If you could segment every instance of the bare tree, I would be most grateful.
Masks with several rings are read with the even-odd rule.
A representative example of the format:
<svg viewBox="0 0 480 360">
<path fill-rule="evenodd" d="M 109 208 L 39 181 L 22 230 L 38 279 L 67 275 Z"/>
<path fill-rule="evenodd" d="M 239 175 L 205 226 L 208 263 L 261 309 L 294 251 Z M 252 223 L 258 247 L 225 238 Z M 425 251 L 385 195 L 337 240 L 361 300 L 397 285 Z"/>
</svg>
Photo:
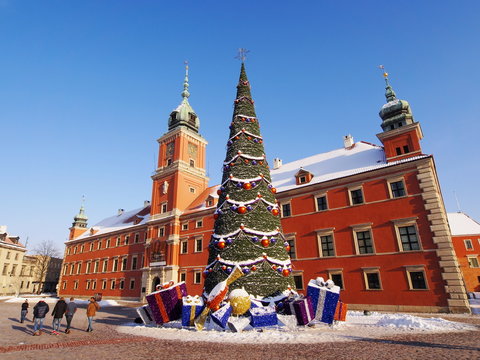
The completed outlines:
<svg viewBox="0 0 480 360">
<path fill-rule="evenodd" d="M 53 242 L 48 240 L 44 240 L 33 249 L 34 253 L 33 255 L 36 259 L 35 266 L 35 277 L 38 283 L 37 295 L 41 293 L 43 288 L 43 283 L 45 282 L 51 261 L 51 258 L 59 257 L 59 251 Z"/>
</svg>

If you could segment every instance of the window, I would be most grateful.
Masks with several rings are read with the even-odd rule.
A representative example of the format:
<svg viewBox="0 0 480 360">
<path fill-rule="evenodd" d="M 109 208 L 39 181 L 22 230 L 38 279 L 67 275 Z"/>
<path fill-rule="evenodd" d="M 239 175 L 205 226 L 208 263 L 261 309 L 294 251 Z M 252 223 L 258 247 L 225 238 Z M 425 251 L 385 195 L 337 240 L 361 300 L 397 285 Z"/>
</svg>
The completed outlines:
<svg viewBox="0 0 480 360">
<path fill-rule="evenodd" d="M 95 260 L 94 267 L 94 273 L 98 273 L 99 267 L 99 260 L 97 260 L 96 262 Z"/>
<path fill-rule="evenodd" d="M 420 248 L 418 240 L 415 226 L 411 226 L 397 227 L 400 235 L 402 246 L 402 250 L 405 251 L 419 250 Z"/>
<path fill-rule="evenodd" d="M 335 256 L 334 243 L 333 237 L 332 233 L 327 235 L 321 235 L 320 238 L 320 257 L 324 257 Z"/>
<path fill-rule="evenodd" d="M 402 197 L 406 195 L 405 186 L 403 180 L 399 180 L 397 181 L 393 181 L 389 183 L 390 187 L 391 198 L 395 198 Z"/>
<path fill-rule="evenodd" d="M 117 247 L 120 246 L 121 238 L 119 237 L 117 237 L 116 241 L 116 245 Z"/>
<path fill-rule="evenodd" d="M 74 249 L 73 253 L 76 254 L 77 252 L 77 246 L 75 246 Z"/>
<path fill-rule="evenodd" d="M 16 270 L 17 264 L 13 264 L 12 267 L 11 273 L 10 274 L 11 276 L 15 276 L 16 274 Z"/>
<path fill-rule="evenodd" d="M 340 287 L 340 289 L 344 290 L 343 277 L 343 275 L 341 271 L 329 271 L 329 277 L 334 283 L 336 285 Z"/>
<path fill-rule="evenodd" d="M 298 290 L 302 290 L 304 289 L 303 284 L 303 275 L 301 274 L 294 274 L 293 277 L 296 289 Z"/>
<path fill-rule="evenodd" d="M 94 243 L 92 243 L 94 242 L 90 243 L 90 251 L 93 251 Z"/>
<path fill-rule="evenodd" d="M 363 231 L 355 231 L 356 245 L 357 254 L 367 254 L 374 253 L 373 244 L 373 243 L 370 230 L 365 230 Z"/>
<path fill-rule="evenodd" d="M 111 282 L 111 288 L 110 286 L 111 290 L 115 289 L 115 284 L 116 286 L 115 281 L 115 279 L 112 279 Z"/>
<path fill-rule="evenodd" d="M 184 223 L 182 225 L 182 230 L 188 230 L 188 222 Z"/>
<path fill-rule="evenodd" d="M 136 280 L 132 279 L 130 281 L 130 290 L 133 290 L 135 287 L 135 281 Z"/>
<path fill-rule="evenodd" d="M 159 227 L 158 230 L 158 237 L 163 237 L 165 234 L 165 227 Z"/>
<path fill-rule="evenodd" d="M 200 284 L 201 282 L 201 271 L 194 271 L 194 284 Z"/>
<path fill-rule="evenodd" d="M 8 268 L 9 264 L 5 264 L 3 268 L 2 275 L 7 275 Z"/>
<path fill-rule="evenodd" d="M 400 147 L 396 147 L 395 149 L 396 151 L 396 155 L 400 155 L 402 154 L 401 149 Z M 391 126 L 393 130 L 393 125 L 391 125 Z"/>
<path fill-rule="evenodd" d="M 108 266 L 108 259 L 105 259 L 103 262 L 103 266 L 102 270 L 103 272 L 107 272 Z"/>
<path fill-rule="evenodd" d="M 381 290 L 380 274 L 378 269 L 369 269 L 365 270 L 364 268 L 364 278 L 367 290 Z"/>
<path fill-rule="evenodd" d="M 107 286 L 107 280 L 102 280 L 102 287 L 101 285 L 102 290 L 105 290 Z"/>
<path fill-rule="evenodd" d="M 403 147 L 403 151 L 405 154 L 410 152 L 409 147 L 408 145 L 404 145 Z"/>
<path fill-rule="evenodd" d="M 479 266 L 479 264 L 477 256 L 469 256 L 467 257 L 469 265 L 472 268 L 478 268 Z"/>
<path fill-rule="evenodd" d="M 63 281 L 62 288 L 63 289 L 65 290 L 67 286 L 67 281 Z"/>
<path fill-rule="evenodd" d="M 189 187 L 189 192 L 193 194 L 195 194 L 196 190 L 194 187 Z"/>
<path fill-rule="evenodd" d="M 124 238 L 124 245 L 128 245 L 129 243 L 129 238 L 130 237 L 126 236 Z"/>
<path fill-rule="evenodd" d="M 291 204 L 289 203 L 284 203 L 286 204 L 282 204 L 281 207 L 282 217 L 286 217 L 291 216 Z"/>
<path fill-rule="evenodd" d="M 350 190 L 350 193 L 351 205 L 356 205 L 365 203 L 364 202 L 363 193 L 361 187 L 360 189 L 356 189 Z"/>
<path fill-rule="evenodd" d="M 63 271 L 63 275 L 66 275 L 68 270 L 68 265 L 64 265 Z M 4 273 L 3 275 L 5 275 Z"/>
<path fill-rule="evenodd" d="M 302 184 L 307 183 L 307 178 L 304 174 L 303 176 L 300 176 L 299 179 L 299 183 Z"/>
<path fill-rule="evenodd" d="M 122 265 L 121 270 L 124 271 L 127 269 L 127 262 L 128 258 L 126 257 L 125 256 L 122 260 Z"/>
<path fill-rule="evenodd" d="M 73 289 L 76 290 L 78 289 L 78 286 L 79 282 L 78 281 L 74 281 L 74 285 Z"/>
<path fill-rule="evenodd" d="M 196 228 L 200 228 L 203 227 L 203 220 L 197 220 L 196 223 Z"/>
<path fill-rule="evenodd" d="M 295 242 L 295 238 L 290 238 L 286 239 L 286 243 L 287 241 L 289 245 L 289 249 L 287 248 L 288 251 L 287 251 L 290 257 L 290 259 L 296 259 L 296 253 Z"/>
<path fill-rule="evenodd" d="M 416 267 L 406 267 L 408 281 L 410 290 L 428 290 L 427 285 L 425 273 L 423 267 L 424 266 L 418 266 Z"/>
<path fill-rule="evenodd" d="M 124 279 L 121 279 L 119 285 L 119 289 L 122 290 L 124 289 L 125 282 Z"/>
<path fill-rule="evenodd" d="M 203 243 L 202 238 L 198 238 L 196 239 L 195 240 L 195 252 L 202 252 L 203 248 L 203 244 L 201 243 Z"/>
<path fill-rule="evenodd" d="M 100 241 L 99 240 L 97 249 L 100 250 L 101 248 L 101 246 L 102 242 Z"/>
<path fill-rule="evenodd" d="M 323 211 L 328 209 L 327 200 L 327 199 L 326 195 L 322 195 L 324 196 L 320 196 L 316 197 L 316 201 L 317 211 Z"/>
<path fill-rule="evenodd" d="M 90 289 L 90 280 L 88 280 L 86 281 L 86 285 L 85 289 L 88 290 Z"/>
<path fill-rule="evenodd" d="M 464 241 L 466 250 L 473 250 L 473 245 L 471 240 L 469 239 L 465 239 Z"/>
<path fill-rule="evenodd" d="M 165 202 L 166 203 L 162 203 L 161 206 L 161 213 L 166 213 L 167 211 L 167 203 Z"/>
<path fill-rule="evenodd" d="M 90 273 L 91 262 L 87 262 L 86 266 L 86 270 L 85 272 L 86 274 Z"/>
<path fill-rule="evenodd" d="M 167 160 L 167 166 L 170 166 L 172 163 L 172 159 L 170 158 L 168 159 Z"/>
<path fill-rule="evenodd" d="M 71 264 L 70 271 L 70 275 L 73 275 L 74 273 L 74 264 Z"/>
<path fill-rule="evenodd" d="M 181 245 L 180 253 L 182 254 L 186 254 L 188 251 L 188 241 L 186 240 L 182 240 L 180 245 Z"/>
<path fill-rule="evenodd" d="M 95 279 L 93 282 L 92 280 L 92 290 L 95 290 L 96 289 L 96 285 L 97 283 Z"/>
<path fill-rule="evenodd" d="M 195 161 L 192 159 L 190 159 L 190 163 L 189 161 L 190 167 L 195 167 Z"/>
<path fill-rule="evenodd" d="M 186 272 L 181 272 L 180 275 L 180 282 L 185 282 L 186 280 Z"/>
<path fill-rule="evenodd" d="M 84 244 L 82 244 L 80 248 L 80 253 L 83 253 L 84 251 Z"/>
<path fill-rule="evenodd" d="M 112 271 L 116 272 L 117 270 L 118 272 L 118 258 L 115 258 L 113 263 L 113 267 Z"/>
<path fill-rule="evenodd" d="M 110 239 L 107 239 L 106 242 L 106 248 L 109 248 L 110 246 Z"/>
<path fill-rule="evenodd" d="M 137 268 L 137 256 L 133 256 L 135 257 L 132 257 L 132 270 L 136 270 Z"/>
<path fill-rule="evenodd" d="M 80 274 L 81 270 L 81 262 L 77 264 L 77 270 L 76 274 Z"/>
</svg>

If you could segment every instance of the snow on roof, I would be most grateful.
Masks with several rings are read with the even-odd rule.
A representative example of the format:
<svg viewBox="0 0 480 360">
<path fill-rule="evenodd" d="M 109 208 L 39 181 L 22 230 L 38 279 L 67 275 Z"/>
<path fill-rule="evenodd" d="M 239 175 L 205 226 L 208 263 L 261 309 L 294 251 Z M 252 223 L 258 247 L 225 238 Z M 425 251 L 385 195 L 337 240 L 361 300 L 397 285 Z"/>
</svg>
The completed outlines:
<svg viewBox="0 0 480 360">
<path fill-rule="evenodd" d="M 190 213 L 204 210 L 208 208 L 213 208 L 217 205 L 207 206 L 206 201 L 210 196 L 214 199 L 218 199 L 219 195 L 218 197 L 217 191 L 220 186 L 221 185 L 216 185 L 208 188 L 203 191 L 189 206 L 185 211 L 184 213 Z"/>
<path fill-rule="evenodd" d="M 133 210 L 122 213 L 105 219 L 94 225 L 91 229 L 97 230 L 94 234 L 95 236 L 107 233 L 124 229 L 129 227 L 141 225 L 145 224 L 149 218 L 150 210 L 150 205 Z M 89 230 L 80 235 L 75 240 L 88 238 L 92 235 Z"/>
<path fill-rule="evenodd" d="M 449 222 L 452 235 L 467 235 L 480 234 L 480 224 L 471 218 L 467 215 L 461 212 L 455 213 L 447 213 L 448 220 Z"/>
<path fill-rule="evenodd" d="M 363 142 L 356 142 L 354 146 L 347 149 L 343 148 L 297 160 L 284 164 L 277 169 L 271 170 L 272 181 L 278 192 L 285 191 L 297 187 L 306 186 L 352 175 L 415 160 L 421 158 L 427 157 L 427 154 L 387 163 L 386 160 L 383 147 Z M 297 185 L 295 175 L 301 168 L 313 174 L 314 175 L 311 181 L 305 184 Z"/>
</svg>

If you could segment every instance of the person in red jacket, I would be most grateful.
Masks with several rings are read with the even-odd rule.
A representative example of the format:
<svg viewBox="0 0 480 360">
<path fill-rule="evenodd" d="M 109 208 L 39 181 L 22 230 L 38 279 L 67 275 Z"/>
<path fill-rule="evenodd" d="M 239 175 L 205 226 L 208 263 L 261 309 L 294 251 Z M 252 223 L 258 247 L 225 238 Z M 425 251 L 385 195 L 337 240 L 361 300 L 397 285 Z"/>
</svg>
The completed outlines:
<svg viewBox="0 0 480 360">
<path fill-rule="evenodd" d="M 92 297 L 89 299 L 89 303 L 87 307 L 87 311 L 88 327 L 86 331 L 88 332 L 92 332 L 93 330 L 92 323 L 93 325 L 93 318 L 96 314 L 96 311 L 99 310 L 100 307 L 98 303 L 96 302 L 94 297 Z"/>
</svg>

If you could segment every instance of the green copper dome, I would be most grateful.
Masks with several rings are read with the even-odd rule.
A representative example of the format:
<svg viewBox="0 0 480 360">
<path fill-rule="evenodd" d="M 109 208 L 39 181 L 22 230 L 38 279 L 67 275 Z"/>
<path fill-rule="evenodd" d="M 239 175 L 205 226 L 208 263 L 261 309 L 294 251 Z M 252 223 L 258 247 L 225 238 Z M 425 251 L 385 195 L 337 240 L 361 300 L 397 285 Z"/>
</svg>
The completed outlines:
<svg viewBox="0 0 480 360">
<path fill-rule="evenodd" d="M 408 101 L 404 100 L 397 99 L 396 95 L 388 80 L 388 77 L 385 77 L 386 85 L 385 91 L 385 95 L 387 103 L 383 105 L 379 113 L 379 115 L 383 121 L 382 122 L 381 126 L 384 132 L 396 129 L 396 128 L 411 124 L 414 122 L 413 115 L 410 108 Z"/>
</svg>

